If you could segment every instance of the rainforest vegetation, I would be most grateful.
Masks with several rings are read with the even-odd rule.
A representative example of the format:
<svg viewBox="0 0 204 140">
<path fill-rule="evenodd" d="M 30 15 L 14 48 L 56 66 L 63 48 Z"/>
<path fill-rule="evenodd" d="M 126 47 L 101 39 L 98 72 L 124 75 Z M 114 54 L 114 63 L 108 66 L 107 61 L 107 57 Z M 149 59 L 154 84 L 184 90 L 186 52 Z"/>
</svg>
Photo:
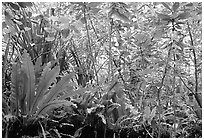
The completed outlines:
<svg viewBox="0 0 204 140">
<path fill-rule="evenodd" d="M 202 138 L 202 33 L 202 2 L 196 2 L 96 2 L 2 2 L 2 137 L 7 138 Z"/>
</svg>

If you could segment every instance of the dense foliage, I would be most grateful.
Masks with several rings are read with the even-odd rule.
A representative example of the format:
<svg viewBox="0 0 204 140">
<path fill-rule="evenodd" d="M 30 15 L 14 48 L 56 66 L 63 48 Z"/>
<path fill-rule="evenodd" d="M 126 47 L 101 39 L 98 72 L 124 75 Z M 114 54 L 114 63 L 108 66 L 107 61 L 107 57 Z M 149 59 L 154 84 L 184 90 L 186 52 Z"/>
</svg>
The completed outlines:
<svg viewBox="0 0 204 140">
<path fill-rule="evenodd" d="M 2 137 L 96 137 L 122 138 L 127 137 L 144 138 L 171 137 L 182 138 L 186 137 L 197 138 L 202 137 L 202 51 L 201 46 L 202 42 L 202 7 L 201 3 L 175 2 L 131 2 L 127 3 L 117 2 L 54 2 L 50 3 L 40 2 L 2 2 L 2 112 Z"/>
</svg>

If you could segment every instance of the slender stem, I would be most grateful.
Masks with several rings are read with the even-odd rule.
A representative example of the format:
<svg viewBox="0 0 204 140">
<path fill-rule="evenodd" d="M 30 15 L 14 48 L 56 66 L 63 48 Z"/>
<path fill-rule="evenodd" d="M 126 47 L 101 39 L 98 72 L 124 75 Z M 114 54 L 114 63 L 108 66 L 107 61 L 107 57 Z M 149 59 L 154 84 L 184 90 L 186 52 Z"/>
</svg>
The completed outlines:
<svg viewBox="0 0 204 140">
<path fill-rule="evenodd" d="M 172 105 L 174 116 L 173 115 L 174 121 L 173 120 L 174 125 L 173 128 L 174 129 L 173 133 L 171 137 L 175 137 L 176 135 L 176 125 L 175 127 L 176 121 L 176 115 L 175 117 L 176 112 L 175 103 L 176 105 L 175 99 L 176 101 L 175 96 L 175 88 L 176 80 L 175 73 L 176 73 L 175 69 L 176 65 L 175 66 L 176 61 L 175 54 L 175 49 L 173 52 L 174 65 L 173 66 L 173 75 L 174 73 L 173 80 L 173 87 L 172 85 L 173 93 L 172 91 L 173 95 L 173 107 Z"/>
<path fill-rule="evenodd" d="M 159 122 L 158 126 L 159 124 L 158 131 L 158 138 L 160 138 L 161 134 L 161 127 L 160 129 L 161 125 L 161 104 L 160 93 L 164 83 L 165 78 L 167 73 L 168 66 L 169 56 L 170 58 L 171 47 L 168 52 L 168 55 L 166 64 L 164 72 L 162 79 L 161 84 L 158 90 L 157 96 L 158 100 L 158 104 L 159 116 Z"/>
<path fill-rule="evenodd" d="M 85 6 L 83 7 L 84 13 L 84 17 L 85 23 L 87 34 L 88 41 L 88 45 L 90 53 L 90 55 L 92 59 L 93 66 L 95 73 L 97 85 L 99 84 L 99 81 L 96 69 L 95 64 L 95 59 L 94 59 L 92 50 L 90 40 L 89 31 L 86 17 L 86 7 Z"/>
<path fill-rule="evenodd" d="M 151 138 L 154 138 L 152 133 L 152 136 L 149 131 L 147 129 L 143 123 L 143 126 L 145 130 L 149 135 Z"/>
<path fill-rule="evenodd" d="M 190 27 L 188 21 L 187 24 L 189 32 L 191 42 L 191 46 L 194 58 L 194 64 L 195 68 L 194 66 L 195 74 L 195 92 L 194 96 L 200 107 L 202 108 L 202 102 L 201 104 L 202 99 L 203 98 L 199 99 L 198 94 L 198 79 L 197 72 L 198 74 L 197 70 L 197 66 L 196 53 L 195 51 L 193 39 Z"/>
<path fill-rule="evenodd" d="M 107 58 L 103 63 L 102 65 L 101 63 L 101 65 L 97 71 L 97 73 L 101 70 L 103 66 L 108 60 Z"/>
<path fill-rule="evenodd" d="M 113 19 L 111 19 L 110 24 L 109 37 L 109 58 L 108 71 L 108 81 L 111 81 L 109 80 L 113 78 L 112 64 L 112 51 L 111 53 L 112 48 L 112 44 L 111 40 L 112 34 L 110 33 L 112 33 Z"/>
<path fill-rule="evenodd" d="M 99 38 L 99 37 L 97 33 L 95 27 L 94 29 L 93 23 L 91 19 L 90 14 L 88 14 L 91 25 L 92 29 L 93 29 L 95 34 L 97 38 L 98 40 Z"/>
<path fill-rule="evenodd" d="M 189 91 L 191 91 L 192 94 L 194 94 L 193 90 L 190 89 L 184 81 L 180 75 L 177 75 L 185 86 Z"/>
<path fill-rule="evenodd" d="M 10 34 L 9 33 L 9 38 L 7 43 L 4 57 L 3 64 L 4 66 L 2 68 L 2 84 L 5 85 L 6 85 L 5 80 L 5 72 L 7 68 L 7 63 L 9 50 L 10 40 L 11 36 L 10 38 Z"/>
</svg>

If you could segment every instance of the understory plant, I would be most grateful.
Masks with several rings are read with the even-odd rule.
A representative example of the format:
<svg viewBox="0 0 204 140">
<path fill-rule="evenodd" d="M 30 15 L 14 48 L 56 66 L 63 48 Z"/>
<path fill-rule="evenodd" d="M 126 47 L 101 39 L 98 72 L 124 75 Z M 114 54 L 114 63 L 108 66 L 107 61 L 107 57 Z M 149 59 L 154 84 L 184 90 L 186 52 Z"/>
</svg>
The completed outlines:
<svg viewBox="0 0 204 140">
<path fill-rule="evenodd" d="M 36 119 L 41 116 L 45 116 L 47 111 L 54 107 L 55 108 L 63 105 L 68 106 L 74 105 L 73 103 L 67 100 L 63 99 L 58 99 L 59 93 L 65 90 L 70 91 L 68 90 L 73 90 L 74 83 L 69 80 L 74 77 L 74 73 L 71 73 L 63 77 L 58 81 L 56 79 L 59 75 L 60 70 L 59 66 L 51 65 L 51 62 L 44 65 L 45 66 L 40 66 L 41 64 L 37 62 L 34 66 L 29 55 L 25 50 L 22 56 L 17 62 L 12 65 L 11 84 L 11 88 L 12 92 L 9 97 L 9 102 L 4 101 L 5 105 L 3 109 L 5 110 L 3 117 L 6 124 L 13 118 L 23 117 L 25 121 L 24 120 L 22 125 L 27 125 L 28 121 L 25 120 L 31 120 Z"/>
</svg>

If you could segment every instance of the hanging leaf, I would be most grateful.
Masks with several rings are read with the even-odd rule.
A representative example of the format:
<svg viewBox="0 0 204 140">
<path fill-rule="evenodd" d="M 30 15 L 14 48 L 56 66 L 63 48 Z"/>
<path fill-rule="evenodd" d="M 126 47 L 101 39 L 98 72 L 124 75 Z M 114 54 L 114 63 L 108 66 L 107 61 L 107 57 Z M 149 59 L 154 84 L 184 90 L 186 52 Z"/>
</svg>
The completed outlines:
<svg viewBox="0 0 204 140">
<path fill-rule="evenodd" d="M 63 89 L 64 91 L 64 87 L 65 89 L 68 84 L 69 86 L 69 82 L 71 78 L 76 74 L 73 73 L 68 74 L 70 75 L 65 76 L 51 89 L 46 98 L 43 102 L 43 103 L 47 103 L 55 99 L 56 95 L 58 95 L 58 93 L 62 91 Z"/>
<path fill-rule="evenodd" d="M 73 104 L 73 103 L 69 101 L 65 100 L 56 100 L 45 104 L 41 106 L 40 107 L 37 111 L 36 113 L 36 117 L 37 116 L 45 115 L 47 112 L 48 111 L 53 108 L 56 108 L 63 105 L 68 106 L 74 105 Z"/>
<path fill-rule="evenodd" d="M 172 7 L 172 9 L 175 13 L 179 7 L 179 2 L 175 2 Z"/>
<path fill-rule="evenodd" d="M 19 6 L 16 4 L 12 2 L 9 2 L 9 5 L 15 10 L 19 10 Z"/>
<path fill-rule="evenodd" d="M 55 79 L 57 75 L 58 75 L 60 70 L 59 66 L 54 67 L 51 71 L 50 69 L 50 65 L 47 65 L 44 69 L 42 73 L 42 74 L 39 84 L 37 86 L 35 98 L 32 106 L 32 112 L 34 113 L 36 111 L 37 107 L 39 101 L 43 99 L 42 98 L 46 91 L 50 85 Z"/>
<path fill-rule="evenodd" d="M 162 5 L 171 11 L 172 11 L 172 10 L 166 2 L 162 2 Z"/>
<path fill-rule="evenodd" d="M 178 20 L 182 19 L 186 19 L 190 17 L 190 13 L 188 12 L 184 12 L 180 14 L 176 17 Z"/>
<path fill-rule="evenodd" d="M 23 63 L 22 67 L 26 74 L 28 78 L 27 85 L 28 83 L 28 90 L 26 94 L 27 109 L 27 113 L 31 108 L 31 106 L 34 99 L 35 89 L 35 76 L 33 62 L 32 64 L 31 58 L 27 52 L 25 50 L 23 54 L 22 58 L 23 56 L 22 62 L 23 60 Z"/>
</svg>

